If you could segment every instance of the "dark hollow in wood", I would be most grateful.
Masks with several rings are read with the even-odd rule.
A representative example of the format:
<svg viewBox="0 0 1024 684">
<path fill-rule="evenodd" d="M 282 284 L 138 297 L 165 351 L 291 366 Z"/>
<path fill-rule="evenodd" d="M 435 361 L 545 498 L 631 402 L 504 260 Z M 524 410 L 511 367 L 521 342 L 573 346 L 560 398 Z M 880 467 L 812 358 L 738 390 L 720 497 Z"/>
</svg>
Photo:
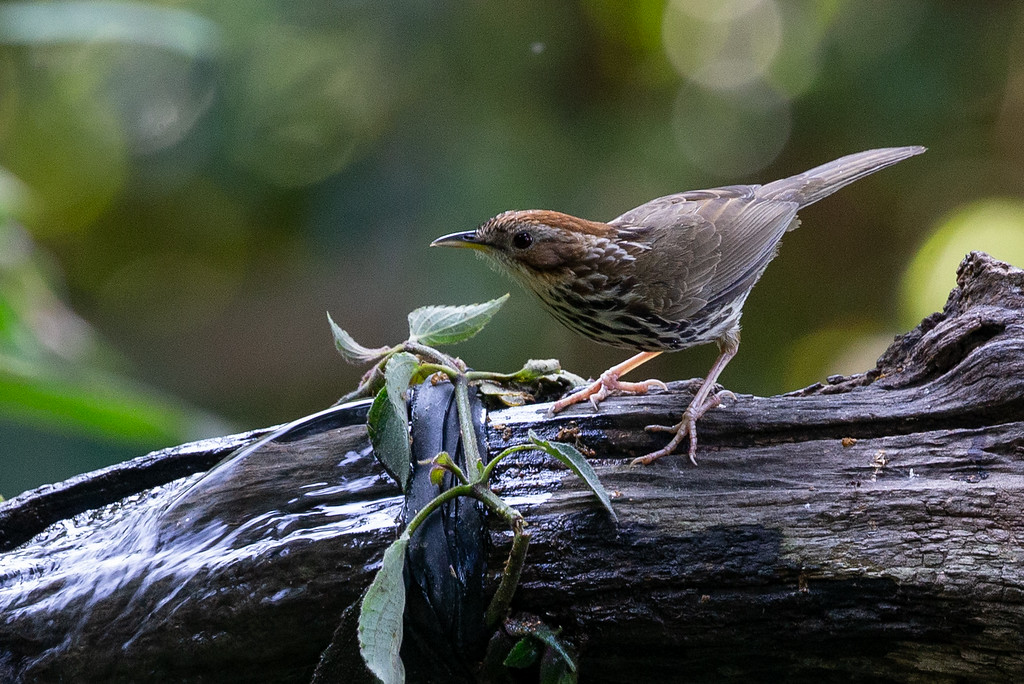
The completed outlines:
<svg viewBox="0 0 1024 684">
<path fill-rule="evenodd" d="M 581 408 L 548 420 L 539 406 L 492 411 L 487 436 L 490 452 L 524 441 L 527 429 L 576 444 L 591 456 L 621 519 L 615 527 L 571 473 L 535 453 L 522 454 L 502 469 L 496 489 L 527 515 L 533 540 L 514 607 L 540 615 L 579 647 L 584 682 L 779 680 L 1014 681 L 1024 674 L 1024 272 L 975 252 L 965 259 L 946 307 L 894 342 L 872 371 L 772 398 L 745 397 L 702 418 L 697 468 L 678 455 L 648 467 L 629 467 L 628 459 L 662 443 L 643 426 L 674 422 L 690 397 L 683 382 L 668 393 L 608 400 L 597 415 Z M 0 556 L 0 680 L 17 680 L 308 681 L 346 608 L 357 601 L 386 545 L 396 536 L 401 500 L 366 453 L 364 428 L 351 425 L 275 446 L 224 473 L 158 483 L 127 468 L 103 475 L 110 487 L 89 502 L 104 509 L 80 514 L 64 535 L 55 528 L 24 544 L 25 535 L 59 519 L 62 488 L 0 504 L 0 539 L 21 546 Z M 79 546 L 128 516 L 141 514 L 159 533 L 151 557 L 131 557 L 109 548 L 101 575 L 128 579 L 61 605 L 54 601 L 69 585 L 96 577 L 96 565 L 73 562 L 68 533 Z M 361 668 L 342 631 L 335 641 L 331 671 L 357 677 Z M 508 548 L 509 535 L 493 527 L 489 585 Z M 212 462 L 223 455 L 225 441 L 187 447 Z M 169 550 L 196 560 L 177 569 L 155 561 Z M 163 508 L 188 488 L 185 503 Z M 202 556 L 223 542 L 224 553 Z"/>
</svg>

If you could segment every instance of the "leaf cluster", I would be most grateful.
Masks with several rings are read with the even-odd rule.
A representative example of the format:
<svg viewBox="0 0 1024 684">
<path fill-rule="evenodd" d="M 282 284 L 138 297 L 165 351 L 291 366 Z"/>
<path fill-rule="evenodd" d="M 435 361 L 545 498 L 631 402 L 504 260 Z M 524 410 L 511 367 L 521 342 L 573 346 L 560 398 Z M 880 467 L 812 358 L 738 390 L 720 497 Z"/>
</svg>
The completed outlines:
<svg viewBox="0 0 1024 684">
<path fill-rule="evenodd" d="M 492 301 L 464 306 L 427 306 L 409 313 L 409 338 L 394 347 L 369 348 L 362 345 L 329 318 L 335 344 L 342 356 L 351 363 L 374 363 L 356 391 L 341 400 L 374 395 L 368 418 L 368 432 L 377 458 L 405 492 L 411 473 L 411 454 L 406 397 L 409 387 L 435 375 L 453 383 L 465 460 L 463 469 L 444 451 L 429 461 L 431 482 L 439 486 L 450 472 L 457 484 L 441 492 L 411 519 L 399 538 L 385 552 L 382 563 L 363 599 L 358 625 L 360 651 L 369 670 L 385 684 L 404 682 L 404 667 L 399 656 L 405 598 L 403 574 L 406 550 L 413 534 L 428 516 L 446 502 L 463 495 L 477 500 L 507 523 L 513 532 L 512 549 L 501 580 L 487 613 L 487 623 L 494 628 L 506 617 L 526 555 L 529 539 L 525 518 L 492 491 L 488 481 L 500 462 L 513 453 L 528 450 L 541 451 L 560 461 L 583 480 L 612 518 L 616 518 L 609 496 L 584 456 L 571 445 L 544 440 L 531 430 L 528 443 L 509 447 L 484 464 L 478 451 L 468 396 L 471 382 L 491 394 L 525 400 L 523 389 L 507 389 L 509 384 L 521 386 L 539 381 L 576 383 L 574 377 L 564 373 L 556 360 L 530 361 L 518 372 L 510 374 L 471 371 L 459 360 L 436 350 L 434 346 L 461 342 L 479 333 L 507 299 L 508 294 Z M 527 662 L 527 651 L 535 647 L 558 654 L 557 681 L 575 681 L 575 664 L 546 626 L 526 634 L 508 666 Z"/>
</svg>

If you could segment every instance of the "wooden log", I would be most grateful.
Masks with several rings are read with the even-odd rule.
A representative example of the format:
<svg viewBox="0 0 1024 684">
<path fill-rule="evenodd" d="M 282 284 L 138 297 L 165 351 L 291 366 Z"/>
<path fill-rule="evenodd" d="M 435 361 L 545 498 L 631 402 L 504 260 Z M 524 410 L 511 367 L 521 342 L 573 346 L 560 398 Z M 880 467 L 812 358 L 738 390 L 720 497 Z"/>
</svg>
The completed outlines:
<svg viewBox="0 0 1024 684">
<path fill-rule="evenodd" d="M 702 418 L 697 468 L 680 455 L 632 468 L 626 460 L 662 443 L 643 426 L 676 421 L 690 395 L 690 384 L 674 383 L 668 393 L 608 400 L 598 414 L 582 409 L 546 419 L 543 405 L 491 411 L 486 436 L 490 453 L 525 440 L 526 429 L 575 444 L 591 456 L 620 516 L 616 526 L 574 477 L 538 453 L 519 454 L 500 471 L 495 489 L 528 516 L 533 540 L 514 608 L 542 616 L 580 650 L 581 681 L 744 680 L 1015 681 L 1024 674 L 1024 272 L 977 253 L 965 258 L 946 308 L 894 342 L 873 371 L 771 398 L 744 396 Z M 330 424 L 203 473 L 215 456 L 252 435 L 175 451 L 177 480 L 154 483 L 156 469 L 127 466 L 102 472 L 107 492 L 85 497 L 91 478 L 0 504 L 0 597 L 0 678 L 4 681 L 309 681 L 326 649 L 319 681 L 363 676 L 352 644 L 351 613 L 387 543 L 397 535 L 402 499 L 370 457 L 358 409 Z M 492 588 L 510 537 L 495 526 L 486 585 Z M 181 478 L 182 453 L 193 454 L 196 474 Z M 415 675 L 428 682 L 431 670 L 423 666 Z M 60 505 L 69 490 L 79 503 Z"/>
</svg>

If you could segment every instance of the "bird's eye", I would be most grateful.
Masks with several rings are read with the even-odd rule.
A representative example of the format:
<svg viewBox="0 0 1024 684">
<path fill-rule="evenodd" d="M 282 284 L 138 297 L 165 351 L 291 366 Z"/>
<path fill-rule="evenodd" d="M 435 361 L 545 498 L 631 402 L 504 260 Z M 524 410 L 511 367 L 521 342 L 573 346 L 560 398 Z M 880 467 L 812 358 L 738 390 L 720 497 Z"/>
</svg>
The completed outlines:
<svg viewBox="0 0 1024 684">
<path fill-rule="evenodd" d="M 531 233 L 526 231 L 520 231 L 513 236 L 512 241 L 513 246 L 518 249 L 525 249 L 533 245 L 534 239 Z"/>
</svg>

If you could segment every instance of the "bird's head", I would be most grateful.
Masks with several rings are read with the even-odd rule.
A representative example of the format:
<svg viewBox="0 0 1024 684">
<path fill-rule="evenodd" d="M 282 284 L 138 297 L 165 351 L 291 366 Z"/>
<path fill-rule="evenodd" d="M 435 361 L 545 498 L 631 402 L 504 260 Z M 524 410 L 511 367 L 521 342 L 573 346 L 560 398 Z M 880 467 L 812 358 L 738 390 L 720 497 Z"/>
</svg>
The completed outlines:
<svg viewBox="0 0 1024 684">
<path fill-rule="evenodd" d="M 487 258 L 500 269 L 535 286 L 538 280 L 548 282 L 569 276 L 582 265 L 592 263 L 595 254 L 606 249 L 609 242 L 615 238 L 616 230 L 607 224 L 585 220 L 554 211 L 530 210 L 505 212 L 487 221 L 475 230 L 446 235 L 433 241 L 430 246 L 460 247 L 473 249 Z"/>
</svg>

